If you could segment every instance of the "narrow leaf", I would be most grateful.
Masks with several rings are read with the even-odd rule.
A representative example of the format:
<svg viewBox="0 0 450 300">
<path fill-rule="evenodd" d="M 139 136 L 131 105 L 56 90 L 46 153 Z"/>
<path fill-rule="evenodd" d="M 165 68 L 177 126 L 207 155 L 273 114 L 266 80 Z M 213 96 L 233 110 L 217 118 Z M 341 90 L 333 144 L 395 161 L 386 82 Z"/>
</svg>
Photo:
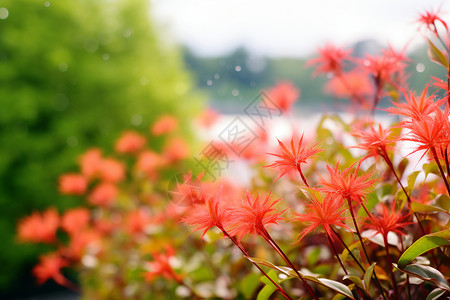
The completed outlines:
<svg viewBox="0 0 450 300">
<path fill-rule="evenodd" d="M 403 268 L 418 256 L 430 250 L 441 246 L 450 245 L 450 229 L 449 229 L 435 233 L 426 235 L 422 237 L 415 242 L 407 249 L 405 251 L 401 256 L 398 261 L 399 268 Z"/>
<path fill-rule="evenodd" d="M 436 63 L 441 65 L 447 69 L 449 65 L 446 56 L 430 41 L 432 40 L 427 39 L 428 45 L 429 45 L 429 49 L 428 53 L 430 57 L 431 60 Z"/>
<path fill-rule="evenodd" d="M 344 280 L 347 279 L 351 281 L 357 286 L 362 289 L 364 289 L 364 285 L 361 279 L 358 277 L 357 276 L 345 275 L 343 278 Z"/>
<path fill-rule="evenodd" d="M 354 299 L 350 289 L 345 285 L 339 282 L 331 280 L 324 278 L 319 278 L 315 275 L 311 274 L 306 275 L 299 272 L 302 277 L 306 280 L 312 282 L 322 285 L 331 289 L 338 293 L 342 294 L 350 298 L 350 299 Z M 247 257 L 250 261 L 272 268 L 272 269 L 280 271 L 288 276 L 295 277 L 299 278 L 295 271 L 290 268 L 282 266 L 277 266 L 270 262 L 257 258 Z"/>
<path fill-rule="evenodd" d="M 446 291 L 438 288 L 436 288 L 427 296 L 426 300 L 435 300 L 439 299 L 442 295 L 444 295 Z"/>
<path fill-rule="evenodd" d="M 412 276 L 417 277 L 423 280 L 432 282 L 440 288 L 445 290 L 450 291 L 450 286 L 444 275 L 434 268 L 427 266 L 415 264 L 411 264 L 402 269 L 398 268 L 399 270 Z M 392 264 L 396 267 L 398 265 Z"/>
<path fill-rule="evenodd" d="M 442 212 L 448 215 L 450 215 L 450 213 L 443 209 L 439 207 L 428 205 L 418 202 L 412 202 L 411 205 L 411 209 L 415 212 Z"/>
<path fill-rule="evenodd" d="M 264 276 L 261 276 L 261 281 L 266 284 L 265 285 L 258 294 L 257 299 L 258 300 L 268 300 L 273 293 L 277 290 L 276 286 L 268 279 Z M 274 282 L 278 282 L 278 278 L 274 270 L 270 270 L 267 274 Z"/>
<path fill-rule="evenodd" d="M 364 289 L 367 293 L 369 290 L 370 283 L 373 273 L 376 263 L 374 262 L 366 271 L 364 275 Z"/>
</svg>

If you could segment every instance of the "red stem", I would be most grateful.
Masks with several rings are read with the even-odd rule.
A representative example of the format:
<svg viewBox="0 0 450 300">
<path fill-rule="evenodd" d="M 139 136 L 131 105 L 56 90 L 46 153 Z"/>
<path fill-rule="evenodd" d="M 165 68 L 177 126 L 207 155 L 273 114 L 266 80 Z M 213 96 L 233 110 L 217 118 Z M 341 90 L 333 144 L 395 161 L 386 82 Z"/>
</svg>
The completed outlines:
<svg viewBox="0 0 450 300">
<path fill-rule="evenodd" d="M 299 163 L 298 165 L 297 163 L 297 169 L 303 181 L 308 188 L 310 187 L 307 182 L 305 177 L 304 176 Z"/>
<path fill-rule="evenodd" d="M 285 298 L 289 300 L 293 300 L 283 289 L 283 288 L 273 281 L 267 273 L 256 263 L 250 260 L 248 261 L 251 261 L 254 266 L 270 281 Z M 246 258 L 250 258 L 249 254 L 248 253 L 242 245 L 233 237 L 229 235 L 227 231 L 223 228 L 219 228 L 223 233 L 226 237 L 227 237 L 236 245 Z"/>
<path fill-rule="evenodd" d="M 389 252 L 389 247 L 387 239 L 387 233 L 385 236 L 383 233 L 383 238 L 386 252 L 387 256 L 388 264 L 388 268 L 390 273 L 394 294 L 395 299 L 399 300 L 398 294 L 398 290 L 397 285 L 394 274 L 392 268 L 392 261 Z"/>
<path fill-rule="evenodd" d="M 319 300 L 316 294 L 311 288 L 303 277 L 299 272 L 297 269 L 287 256 L 277 244 L 271 237 L 265 228 L 261 235 L 274 249 L 283 259 L 294 271 L 302 282 L 308 291 L 314 298 L 314 299 Z"/>
</svg>

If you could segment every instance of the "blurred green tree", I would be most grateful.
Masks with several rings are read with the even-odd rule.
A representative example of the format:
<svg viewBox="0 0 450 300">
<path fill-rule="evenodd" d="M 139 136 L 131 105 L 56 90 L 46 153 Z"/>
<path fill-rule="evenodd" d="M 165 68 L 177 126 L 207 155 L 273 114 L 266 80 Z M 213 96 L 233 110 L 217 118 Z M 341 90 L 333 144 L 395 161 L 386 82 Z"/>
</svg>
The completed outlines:
<svg viewBox="0 0 450 300">
<path fill-rule="evenodd" d="M 157 38 L 150 16 L 149 0 L 80 0 L 70 1 L 2 0 L 0 4 L 0 215 L 0 238 L 2 246 L 0 253 L 0 295 L 14 286 L 13 282 L 30 270 L 30 266 L 35 262 L 38 249 L 34 247 L 16 245 L 15 228 L 18 218 L 30 213 L 34 209 L 41 209 L 50 205 L 56 205 L 61 209 L 74 205 L 78 200 L 59 196 L 57 192 L 57 176 L 75 166 L 77 155 L 92 146 L 110 147 L 120 131 L 131 127 L 145 131 L 160 113 L 169 112 L 185 120 L 201 105 L 197 95 L 193 95 L 188 74 L 183 71 L 180 57 L 173 47 L 167 46 Z"/>
</svg>

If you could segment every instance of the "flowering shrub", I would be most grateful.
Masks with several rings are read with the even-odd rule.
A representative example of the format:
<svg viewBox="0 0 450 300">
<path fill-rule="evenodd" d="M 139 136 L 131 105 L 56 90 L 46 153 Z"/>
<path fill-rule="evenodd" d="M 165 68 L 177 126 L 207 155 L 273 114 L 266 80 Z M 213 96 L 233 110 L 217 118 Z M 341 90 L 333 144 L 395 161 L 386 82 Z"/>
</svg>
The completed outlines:
<svg viewBox="0 0 450 300">
<path fill-rule="evenodd" d="M 239 153 L 227 143 L 215 141 L 216 156 L 242 162 L 254 171 L 249 185 L 239 184 L 227 177 L 212 180 L 209 168 L 200 173 L 185 172 L 189 154 L 185 141 L 176 136 L 178 121 L 170 115 L 162 116 L 151 128 L 151 138 L 165 138 L 165 145 L 159 150 L 146 148 L 147 138 L 135 132 L 124 132 L 116 143 L 115 157 L 105 157 L 99 149 L 88 150 L 80 159 L 80 173 L 62 174 L 59 184 L 61 193 L 84 196 L 86 201 L 82 206 L 60 214 L 51 208 L 41 214 L 37 212 L 19 221 L 19 239 L 24 242 L 49 243 L 55 247 L 55 251 L 42 257 L 33 272 L 41 284 L 50 278 L 71 289 L 79 289 L 62 270 L 69 266 L 80 271 L 81 288 L 86 299 L 238 298 L 337 299 L 439 299 L 449 295 L 450 257 L 450 189 L 449 185 L 450 101 L 448 85 L 436 79 L 434 85 L 443 96 L 428 95 L 429 85 L 417 94 L 407 84 L 405 69 L 409 59 L 390 48 L 375 56 L 368 56 L 363 60 L 350 57 L 352 52 L 329 44 L 319 50 L 320 56 L 308 64 L 316 67 L 316 74 L 332 74 L 326 89 L 347 98 L 361 110 L 373 112 L 384 97 L 391 97 L 392 106 L 386 110 L 398 121 L 383 125 L 372 116 L 343 121 L 339 116 L 324 116 L 314 132 L 300 133 L 292 123 L 293 132 L 288 140 L 272 144 L 271 129 L 268 125 L 255 141 Z M 420 23 L 434 36 L 428 40 L 431 59 L 449 69 L 448 30 L 446 22 L 432 11 L 420 16 Z M 291 114 L 292 104 L 301 92 L 285 81 L 264 94 L 271 99 L 272 108 Z M 207 111 L 200 126 L 211 126 L 219 116 Z M 211 159 L 211 154 L 202 153 L 202 158 Z M 183 172 L 184 176 L 171 177 L 176 172 Z"/>
</svg>

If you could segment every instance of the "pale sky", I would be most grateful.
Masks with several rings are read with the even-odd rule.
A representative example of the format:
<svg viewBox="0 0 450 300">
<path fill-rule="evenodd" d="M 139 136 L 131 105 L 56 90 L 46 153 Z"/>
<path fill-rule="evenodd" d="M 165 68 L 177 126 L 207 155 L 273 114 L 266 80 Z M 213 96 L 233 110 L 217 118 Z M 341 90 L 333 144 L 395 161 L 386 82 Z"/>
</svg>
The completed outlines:
<svg viewBox="0 0 450 300">
<path fill-rule="evenodd" d="M 442 11 L 448 12 L 450 4 L 442 0 L 293 0 L 152 0 L 154 17 L 161 28 L 165 38 L 169 41 L 186 44 L 198 54 L 210 56 L 224 54 L 242 45 L 257 54 L 273 56 L 303 56 L 315 52 L 316 48 L 329 41 L 341 46 L 349 45 L 360 39 L 374 38 L 385 44 L 389 43 L 399 50 L 408 42 L 413 46 L 423 40 L 417 29 L 415 21 L 420 13 L 427 9 L 442 7 Z"/>
</svg>

